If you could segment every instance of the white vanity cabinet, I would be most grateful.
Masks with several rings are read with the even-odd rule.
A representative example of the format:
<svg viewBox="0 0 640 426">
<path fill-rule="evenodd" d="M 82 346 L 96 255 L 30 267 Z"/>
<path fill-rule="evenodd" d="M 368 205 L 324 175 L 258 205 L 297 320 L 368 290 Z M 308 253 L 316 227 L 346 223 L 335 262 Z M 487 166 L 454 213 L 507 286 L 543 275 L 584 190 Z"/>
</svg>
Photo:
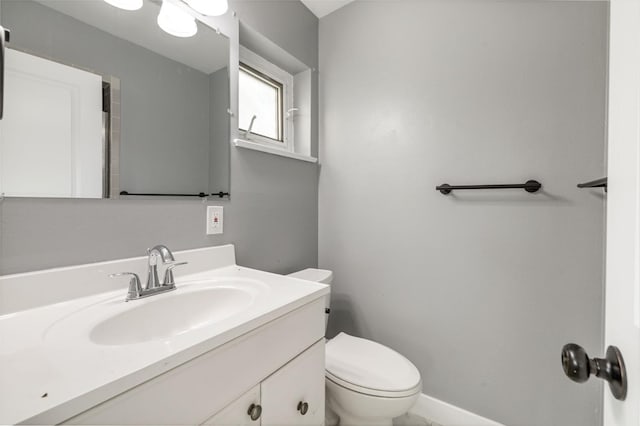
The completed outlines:
<svg viewBox="0 0 640 426">
<path fill-rule="evenodd" d="M 324 423 L 325 401 L 324 370 L 324 338 L 264 380 L 260 385 L 255 387 L 208 420 L 203 424 L 209 426 L 247 425 L 291 426 L 312 425 L 320 426 Z"/>
<path fill-rule="evenodd" d="M 228 425 L 322 425 L 324 421 L 324 300 L 319 298 L 239 337 L 117 396 L 90 409 L 64 422 L 65 424 L 122 425 Z M 254 422 L 247 413 L 251 404 L 260 405 L 261 415 Z"/>
</svg>

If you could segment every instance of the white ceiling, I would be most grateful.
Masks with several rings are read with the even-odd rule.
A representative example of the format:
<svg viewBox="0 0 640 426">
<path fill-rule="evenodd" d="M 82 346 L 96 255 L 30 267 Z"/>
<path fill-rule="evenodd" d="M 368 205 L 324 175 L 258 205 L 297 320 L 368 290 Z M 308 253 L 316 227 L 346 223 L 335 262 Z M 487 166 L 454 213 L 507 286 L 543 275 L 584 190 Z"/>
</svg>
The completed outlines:
<svg viewBox="0 0 640 426">
<path fill-rule="evenodd" d="M 303 4 L 315 14 L 319 19 L 346 5 L 355 0 L 301 0 Z"/>
<path fill-rule="evenodd" d="M 319 19 L 350 3 L 356 0 L 301 0 L 303 4 L 315 14 Z M 581 1 L 608 2 L 611 0 L 539 0 L 542 1 Z M 386 0 L 391 1 L 393 0 Z"/>
</svg>

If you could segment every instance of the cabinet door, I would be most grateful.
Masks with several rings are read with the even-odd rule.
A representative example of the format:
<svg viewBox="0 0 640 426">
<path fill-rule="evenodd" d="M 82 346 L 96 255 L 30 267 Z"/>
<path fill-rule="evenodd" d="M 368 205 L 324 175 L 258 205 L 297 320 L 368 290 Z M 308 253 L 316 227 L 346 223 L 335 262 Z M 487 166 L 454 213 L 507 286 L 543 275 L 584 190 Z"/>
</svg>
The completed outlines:
<svg viewBox="0 0 640 426">
<path fill-rule="evenodd" d="M 262 415 L 262 425 L 271 426 L 296 425 L 320 425 L 324 424 L 325 406 L 325 363 L 324 338 L 263 381 L 261 385 Z"/>
<path fill-rule="evenodd" d="M 261 424 L 260 419 L 261 415 L 260 396 L 260 385 L 257 385 L 249 391 L 210 418 L 205 421 L 202 425 L 213 426 L 257 426 Z M 254 419 L 252 419 L 252 414 Z"/>
</svg>

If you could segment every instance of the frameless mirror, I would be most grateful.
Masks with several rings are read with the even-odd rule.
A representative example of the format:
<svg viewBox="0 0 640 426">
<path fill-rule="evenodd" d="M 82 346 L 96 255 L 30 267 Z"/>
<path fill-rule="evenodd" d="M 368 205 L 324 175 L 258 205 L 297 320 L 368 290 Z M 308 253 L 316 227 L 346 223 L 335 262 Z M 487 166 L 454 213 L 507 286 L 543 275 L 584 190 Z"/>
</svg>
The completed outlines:
<svg viewBox="0 0 640 426">
<path fill-rule="evenodd" d="M 154 0 L 144 0 L 142 8 L 132 11 L 119 9 L 102 0 L 1 0 L 0 19 L 2 26 L 11 30 L 11 38 L 6 50 L 4 119 L 0 123 L 0 192 L 6 196 L 28 197 L 98 198 L 125 195 L 199 195 L 226 193 L 229 188 L 229 39 L 196 19 L 197 33 L 189 37 L 175 37 L 162 30 L 157 22 L 162 3 Z"/>
</svg>

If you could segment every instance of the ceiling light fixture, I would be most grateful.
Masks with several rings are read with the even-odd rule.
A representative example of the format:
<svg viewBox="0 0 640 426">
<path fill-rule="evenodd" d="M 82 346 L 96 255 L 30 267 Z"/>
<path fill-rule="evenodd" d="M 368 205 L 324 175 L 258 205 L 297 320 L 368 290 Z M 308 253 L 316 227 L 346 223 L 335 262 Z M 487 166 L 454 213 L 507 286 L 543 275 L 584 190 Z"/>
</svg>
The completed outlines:
<svg viewBox="0 0 640 426">
<path fill-rule="evenodd" d="M 143 5 L 143 0 L 103 0 L 107 3 L 115 7 L 126 10 L 132 11 L 140 9 Z"/>
<path fill-rule="evenodd" d="M 158 25 L 166 32 L 177 37 L 193 37 L 197 32 L 197 25 L 194 17 L 190 15 L 179 7 L 168 0 L 163 0 L 160 12 L 157 19 Z"/>
<path fill-rule="evenodd" d="M 212 16 L 219 16 L 224 14 L 228 9 L 228 0 L 186 0 L 186 3 L 197 12 L 203 15 Z"/>
</svg>

